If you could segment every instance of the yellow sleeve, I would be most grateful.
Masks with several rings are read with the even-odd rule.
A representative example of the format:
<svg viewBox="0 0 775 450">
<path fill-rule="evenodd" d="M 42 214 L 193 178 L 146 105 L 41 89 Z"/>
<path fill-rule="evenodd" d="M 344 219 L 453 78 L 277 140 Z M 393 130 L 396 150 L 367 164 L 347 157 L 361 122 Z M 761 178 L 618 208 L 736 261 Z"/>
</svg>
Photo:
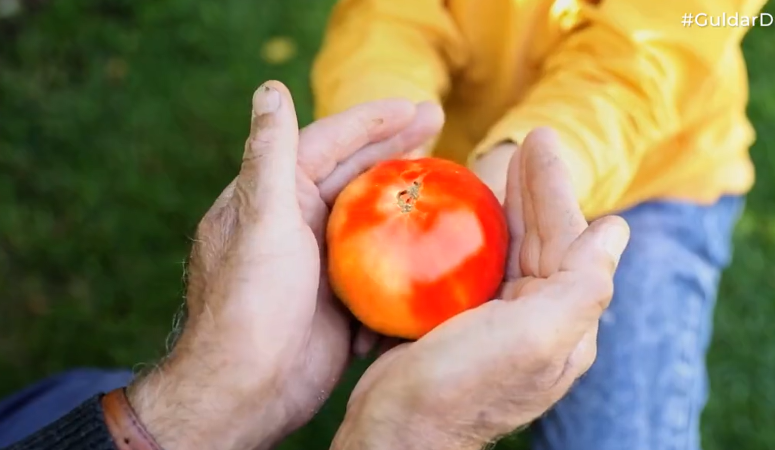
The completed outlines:
<svg viewBox="0 0 775 450">
<path fill-rule="evenodd" d="M 579 200 L 585 213 L 596 214 L 606 210 L 621 198 L 634 176 L 645 151 L 685 127 L 702 108 L 708 108 L 719 96 L 741 95 L 723 92 L 724 85 L 719 83 L 732 52 L 738 52 L 747 27 L 682 26 L 683 14 L 707 13 L 706 19 L 738 12 L 740 16 L 757 14 L 767 1 L 761 0 L 616 0 L 595 6 L 587 4 L 577 11 L 582 22 L 546 60 L 539 80 L 525 98 L 492 127 L 471 155 L 470 163 L 502 141 L 512 141 L 519 144 L 529 131 L 539 126 L 550 126 L 559 133 L 565 148 L 563 157 L 570 170 Z"/>
<path fill-rule="evenodd" d="M 450 75 L 463 64 L 465 57 L 461 36 L 444 6 L 444 0 L 340 0 L 335 6 L 328 24 L 321 49 L 315 60 L 312 73 L 312 87 L 315 103 L 315 116 L 319 118 L 340 112 L 359 103 L 386 98 L 402 97 L 418 102 L 430 100 L 439 103 L 450 87 Z"/>
</svg>

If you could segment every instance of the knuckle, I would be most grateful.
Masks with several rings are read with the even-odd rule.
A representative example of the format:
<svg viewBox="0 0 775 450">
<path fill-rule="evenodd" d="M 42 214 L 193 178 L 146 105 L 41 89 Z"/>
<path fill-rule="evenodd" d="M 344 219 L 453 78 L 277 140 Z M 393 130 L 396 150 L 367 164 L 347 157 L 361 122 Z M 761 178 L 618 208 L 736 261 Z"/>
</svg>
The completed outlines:
<svg viewBox="0 0 775 450">
<path fill-rule="evenodd" d="M 198 225 L 194 237 L 195 241 L 193 246 L 216 253 L 224 247 L 229 235 L 233 232 L 236 219 L 235 212 L 232 208 L 224 207 L 205 216 Z"/>
<path fill-rule="evenodd" d="M 547 366 L 550 366 L 555 358 L 556 351 L 555 346 L 551 338 L 546 333 L 542 333 L 539 329 L 538 332 L 531 332 L 527 334 L 524 340 L 524 344 L 533 366 L 542 372 Z"/>
<path fill-rule="evenodd" d="M 570 285 L 575 285 L 577 290 L 577 298 L 581 307 L 587 309 L 593 309 L 600 313 L 606 309 L 613 297 L 615 288 L 613 276 L 602 271 L 594 270 L 587 270 L 573 273 L 569 275 L 566 281 Z"/>
<path fill-rule="evenodd" d="M 194 236 L 196 242 L 199 242 L 203 239 L 211 235 L 218 212 L 214 212 L 206 215 L 201 219 L 196 229 Z"/>
<path fill-rule="evenodd" d="M 274 128 L 266 128 L 261 130 L 260 130 L 254 135 L 249 138 L 248 145 L 251 152 L 245 155 L 245 159 L 260 157 L 263 151 L 272 146 L 276 140 L 277 132 Z"/>
<path fill-rule="evenodd" d="M 597 345 L 591 345 L 578 360 L 577 363 L 578 368 L 577 373 L 579 377 L 585 374 L 592 366 L 597 356 Z"/>
<path fill-rule="evenodd" d="M 367 162 L 358 159 L 354 159 L 341 166 L 342 171 L 341 176 L 342 180 L 346 180 L 348 181 L 353 180 L 366 171 L 369 167 Z"/>
<path fill-rule="evenodd" d="M 552 362 L 546 365 L 539 371 L 534 374 L 532 382 L 535 388 L 538 392 L 546 392 L 551 391 L 556 388 L 563 378 L 563 374 L 565 373 L 565 365 L 562 361 L 558 361 L 558 358 L 554 358 Z"/>
<path fill-rule="evenodd" d="M 337 134 L 334 141 L 335 148 L 350 148 L 354 143 L 362 140 L 369 135 L 368 126 L 368 121 L 361 115 L 356 115 L 349 120 L 345 122 L 341 133 Z"/>
<path fill-rule="evenodd" d="M 325 141 L 319 141 L 317 145 L 303 146 L 299 146 L 299 154 L 297 164 L 301 171 L 308 176 L 310 180 L 316 180 L 321 169 L 318 169 L 324 165 L 324 153 L 321 149 L 328 147 L 328 144 L 324 144 Z M 323 143 L 322 146 L 319 144 Z"/>
<path fill-rule="evenodd" d="M 603 272 L 595 272 L 588 275 L 588 282 L 590 286 L 589 291 L 594 302 L 603 305 L 608 305 L 614 294 L 614 280 L 612 276 Z"/>
</svg>

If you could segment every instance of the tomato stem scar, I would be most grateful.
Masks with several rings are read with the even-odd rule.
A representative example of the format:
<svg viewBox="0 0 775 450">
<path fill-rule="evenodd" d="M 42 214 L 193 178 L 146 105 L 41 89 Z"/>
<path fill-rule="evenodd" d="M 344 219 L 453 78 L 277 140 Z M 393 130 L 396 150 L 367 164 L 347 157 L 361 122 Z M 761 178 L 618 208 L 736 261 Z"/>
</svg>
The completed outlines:
<svg viewBox="0 0 775 450">
<path fill-rule="evenodd" d="M 396 200 L 399 207 L 403 213 L 408 213 L 412 211 L 415 203 L 419 198 L 419 192 L 422 186 L 422 182 L 415 180 L 408 188 L 401 191 L 396 195 Z"/>
</svg>

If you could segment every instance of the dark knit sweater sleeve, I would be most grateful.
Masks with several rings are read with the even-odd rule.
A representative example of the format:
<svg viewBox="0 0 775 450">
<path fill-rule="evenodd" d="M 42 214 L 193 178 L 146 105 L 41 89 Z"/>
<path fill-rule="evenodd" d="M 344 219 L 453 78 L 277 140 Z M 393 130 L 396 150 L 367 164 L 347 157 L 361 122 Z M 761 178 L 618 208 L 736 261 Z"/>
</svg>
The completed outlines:
<svg viewBox="0 0 775 450">
<path fill-rule="evenodd" d="M 105 422 L 99 395 L 91 398 L 59 419 L 24 439 L 2 450 L 116 450 L 112 437 Z"/>
</svg>

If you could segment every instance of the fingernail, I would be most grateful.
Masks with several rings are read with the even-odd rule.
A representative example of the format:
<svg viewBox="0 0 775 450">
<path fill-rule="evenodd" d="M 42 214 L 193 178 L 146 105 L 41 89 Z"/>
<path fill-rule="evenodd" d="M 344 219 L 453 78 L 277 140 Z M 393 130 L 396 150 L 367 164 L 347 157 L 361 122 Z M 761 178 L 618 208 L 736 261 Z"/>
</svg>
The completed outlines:
<svg viewBox="0 0 775 450">
<path fill-rule="evenodd" d="M 258 88 L 258 89 L 254 95 L 253 100 L 253 110 L 256 115 L 263 115 L 275 112 L 279 109 L 281 101 L 281 97 L 279 92 L 270 86 L 265 84 Z"/>
<path fill-rule="evenodd" d="M 629 233 L 628 228 L 622 225 L 610 227 L 605 236 L 603 244 L 605 249 L 616 263 L 618 262 L 629 240 Z"/>
</svg>

